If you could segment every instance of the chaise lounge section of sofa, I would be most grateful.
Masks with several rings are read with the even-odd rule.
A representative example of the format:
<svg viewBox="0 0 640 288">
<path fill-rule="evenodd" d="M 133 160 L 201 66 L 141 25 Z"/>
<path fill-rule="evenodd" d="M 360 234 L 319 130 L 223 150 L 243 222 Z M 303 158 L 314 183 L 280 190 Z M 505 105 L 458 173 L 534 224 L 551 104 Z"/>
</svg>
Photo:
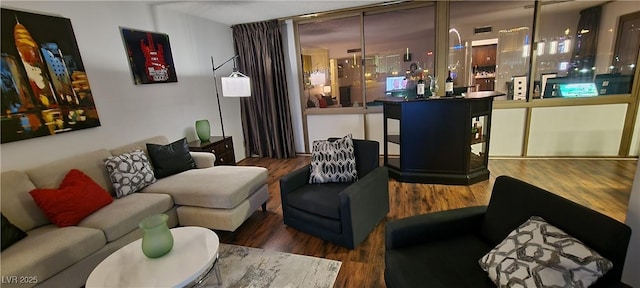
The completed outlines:
<svg viewBox="0 0 640 288">
<path fill-rule="evenodd" d="M 3 171 L 1 177 L 1 213 L 13 224 L 27 233 L 26 237 L 0 252 L 3 280 L 15 276 L 30 276 L 31 283 L 2 283 L 3 287 L 82 287 L 91 272 L 105 257 L 143 235 L 137 224 L 147 216 L 162 213 L 169 215 L 168 226 L 200 226 L 217 230 L 234 231 L 256 210 L 267 202 L 269 196 L 266 184 L 267 169 L 258 167 L 243 167 L 212 166 L 216 157 L 211 153 L 191 152 L 197 168 L 159 179 L 139 192 L 118 199 L 104 165 L 105 158 L 141 149 L 147 153 L 146 143 L 165 145 L 169 143 L 166 137 L 158 136 L 109 150 L 103 149 L 78 155 L 21 171 Z M 29 192 L 37 188 L 57 188 L 70 169 L 79 169 L 114 197 L 113 202 L 91 214 L 74 226 L 59 227 L 51 223 L 32 198 Z"/>
</svg>

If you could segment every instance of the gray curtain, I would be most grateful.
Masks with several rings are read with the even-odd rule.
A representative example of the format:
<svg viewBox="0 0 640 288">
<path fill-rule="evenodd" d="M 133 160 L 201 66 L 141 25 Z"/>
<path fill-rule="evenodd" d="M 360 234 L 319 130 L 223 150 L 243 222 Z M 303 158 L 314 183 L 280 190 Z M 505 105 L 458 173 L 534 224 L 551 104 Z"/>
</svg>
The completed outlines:
<svg viewBox="0 0 640 288">
<path fill-rule="evenodd" d="M 236 25 L 232 27 L 234 43 L 236 52 L 239 56 L 238 66 L 239 70 L 251 78 L 252 96 L 247 98 L 241 98 L 241 113 L 246 143 L 245 148 L 248 156 L 254 156 L 276 158 L 286 158 L 295 157 L 295 150 L 292 124 L 288 98 L 283 46 L 280 28 L 277 20 Z"/>
</svg>

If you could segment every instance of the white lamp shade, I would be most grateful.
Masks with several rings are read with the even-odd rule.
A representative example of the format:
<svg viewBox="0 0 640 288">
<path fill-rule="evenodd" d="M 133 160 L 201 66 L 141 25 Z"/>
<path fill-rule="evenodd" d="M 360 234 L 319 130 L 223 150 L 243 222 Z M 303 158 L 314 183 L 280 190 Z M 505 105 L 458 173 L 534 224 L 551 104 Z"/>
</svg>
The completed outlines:
<svg viewBox="0 0 640 288">
<path fill-rule="evenodd" d="M 250 78 L 246 77 L 221 77 L 222 89 L 222 93 L 224 97 L 251 97 L 251 91 Z"/>
<path fill-rule="evenodd" d="M 323 92 L 326 93 L 330 93 L 331 91 L 331 86 L 324 86 L 323 88 Z"/>
<path fill-rule="evenodd" d="M 313 72 L 310 77 L 310 81 L 311 85 L 317 86 L 318 85 L 324 85 L 326 81 L 326 78 L 325 73 L 317 71 L 315 72 Z"/>
</svg>

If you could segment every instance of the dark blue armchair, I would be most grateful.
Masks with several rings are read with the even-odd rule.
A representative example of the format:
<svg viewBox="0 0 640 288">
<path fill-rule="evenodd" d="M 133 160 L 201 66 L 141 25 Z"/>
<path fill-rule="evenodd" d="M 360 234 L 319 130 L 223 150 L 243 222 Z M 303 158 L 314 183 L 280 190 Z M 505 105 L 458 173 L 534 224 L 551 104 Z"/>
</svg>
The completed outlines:
<svg viewBox="0 0 640 288">
<path fill-rule="evenodd" d="M 375 227 L 389 212 L 388 175 L 386 167 L 379 167 L 379 143 L 375 141 L 353 139 L 358 177 L 356 182 L 344 183 L 309 184 L 310 164 L 281 178 L 280 183 L 283 215 L 285 224 L 296 229 L 342 246 L 353 249 L 366 238 Z"/>
</svg>

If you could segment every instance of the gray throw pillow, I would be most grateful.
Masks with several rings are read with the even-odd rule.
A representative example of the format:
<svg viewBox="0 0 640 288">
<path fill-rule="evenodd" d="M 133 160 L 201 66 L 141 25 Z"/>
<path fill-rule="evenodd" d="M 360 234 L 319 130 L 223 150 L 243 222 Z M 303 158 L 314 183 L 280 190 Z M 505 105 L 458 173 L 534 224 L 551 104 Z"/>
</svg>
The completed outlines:
<svg viewBox="0 0 640 288">
<path fill-rule="evenodd" d="M 582 242 L 567 234 L 558 228 L 548 223 L 542 217 L 534 216 L 528 220 L 509 234 L 502 242 L 480 259 L 479 263 L 483 270 L 487 272 L 492 281 L 499 287 L 588 287 L 612 268 L 614 264 L 586 246 Z"/>
<path fill-rule="evenodd" d="M 134 193 L 155 182 L 156 180 L 152 167 L 145 153 L 141 150 L 137 150 L 135 151 L 115 156 L 108 157 L 105 161 L 105 166 L 115 189 L 117 198 L 121 198 L 132 193 Z"/>
<path fill-rule="evenodd" d="M 319 140 L 313 142 L 313 146 L 311 164 L 311 170 L 309 183 L 325 183 L 348 182 L 352 182 L 357 180 L 357 174 L 354 147 L 351 134 L 335 141 Z"/>
</svg>

